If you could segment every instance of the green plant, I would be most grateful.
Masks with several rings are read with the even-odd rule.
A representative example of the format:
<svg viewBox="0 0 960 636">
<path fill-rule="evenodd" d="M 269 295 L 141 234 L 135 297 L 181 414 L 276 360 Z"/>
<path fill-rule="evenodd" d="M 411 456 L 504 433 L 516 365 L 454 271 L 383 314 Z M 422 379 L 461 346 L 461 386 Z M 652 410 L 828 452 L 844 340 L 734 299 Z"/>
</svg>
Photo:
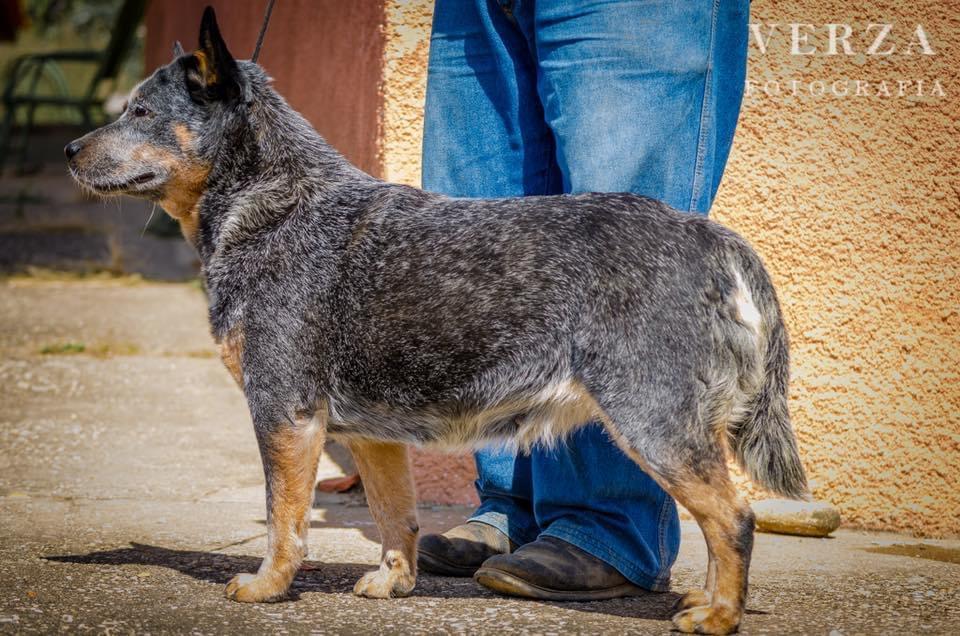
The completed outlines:
<svg viewBox="0 0 960 636">
<path fill-rule="evenodd" d="M 83 353 L 86 349 L 86 345 L 83 343 L 68 342 L 66 343 L 59 343 L 50 345 L 46 345 L 41 348 L 40 353 L 46 355 L 62 355 Z"/>
</svg>

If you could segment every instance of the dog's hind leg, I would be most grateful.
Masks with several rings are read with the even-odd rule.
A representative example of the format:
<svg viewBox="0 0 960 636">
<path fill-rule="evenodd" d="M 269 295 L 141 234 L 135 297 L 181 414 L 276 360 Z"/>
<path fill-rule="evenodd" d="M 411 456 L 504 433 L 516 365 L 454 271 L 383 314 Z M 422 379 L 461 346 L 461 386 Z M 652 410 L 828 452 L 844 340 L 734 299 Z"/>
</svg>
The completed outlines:
<svg viewBox="0 0 960 636">
<path fill-rule="evenodd" d="M 694 605 L 680 611 L 673 618 L 674 625 L 682 631 L 694 633 L 725 634 L 737 631 L 742 617 L 747 594 L 748 574 L 753 542 L 754 520 L 752 510 L 737 496 L 724 464 L 712 466 L 704 475 L 700 470 L 675 480 L 668 492 L 691 512 L 700 526 L 708 545 L 715 574 L 711 582 L 709 572 L 703 598 L 709 604 L 696 606 L 701 599 L 696 590 L 685 604 Z"/>
<path fill-rule="evenodd" d="M 416 497 L 406 445 L 370 440 L 350 440 L 349 445 L 358 467 L 371 514 L 377 525 L 381 537 L 382 555 L 379 569 L 365 574 L 355 585 L 354 594 L 374 598 L 406 597 L 414 588 L 416 577 L 418 523 L 416 509 Z"/>
<path fill-rule="evenodd" d="M 677 613 L 672 620 L 680 631 L 716 634 L 732 633 L 738 629 L 746 602 L 749 566 L 753 544 L 754 518 L 752 510 L 737 496 L 724 464 L 718 464 L 709 469 L 706 474 L 700 471 L 675 481 L 669 492 L 692 513 L 700 526 L 709 547 L 714 575 L 709 574 L 703 600 L 709 600 L 707 605 L 692 605 L 701 599 L 695 590 L 686 604 L 691 605 Z"/>
<path fill-rule="evenodd" d="M 239 574 L 230 581 L 226 588 L 226 597 L 243 602 L 265 602 L 278 600 L 285 595 L 306 553 L 306 539 L 310 516 L 316 472 L 325 436 L 325 424 L 318 414 L 305 414 L 268 426 L 255 424 L 266 479 L 268 543 L 267 554 L 262 562 L 257 574 Z"/>
<path fill-rule="evenodd" d="M 729 634 L 738 630 L 746 600 L 748 572 L 753 542 L 754 520 L 752 511 L 738 496 L 729 475 L 722 449 L 717 444 L 717 440 L 704 433 L 701 439 L 695 441 L 686 436 L 698 437 L 696 424 L 688 427 L 679 422 L 672 423 L 667 420 L 656 428 L 657 434 L 645 427 L 621 426 L 632 416 L 629 409 L 606 410 L 608 429 L 618 445 L 672 496 L 690 511 L 700 526 L 708 546 L 710 561 L 705 589 L 692 591 L 680 601 L 680 611 L 673 616 L 674 625 L 684 633 Z M 685 434 L 670 435 L 675 430 Z"/>
<path fill-rule="evenodd" d="M 708 543 L 708 566 L 705 584 L 703 588 L 693 589 L 684 594 L 677 602 L 674 609 L 678 612 L 689 608 L 710 605 L 716 582 L 716 561 Z"/>
</svg>

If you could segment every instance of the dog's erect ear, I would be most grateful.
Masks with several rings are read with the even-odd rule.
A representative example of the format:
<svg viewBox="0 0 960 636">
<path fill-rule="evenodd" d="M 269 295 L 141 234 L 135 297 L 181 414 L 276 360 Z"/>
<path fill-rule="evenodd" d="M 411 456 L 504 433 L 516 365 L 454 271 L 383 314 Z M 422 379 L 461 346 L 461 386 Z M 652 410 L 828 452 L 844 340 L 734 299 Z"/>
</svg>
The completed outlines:
<svg viewBox="0 0 960 636">
<path fill-rule="evenodd" d="M 173 45 L 173 56 L 175 60 L 181 57 L 186 54 L 183 47 L 179 41 L 175 41 Z"/>
<path fill-rule="evenodd" d="M 192 95 L 199 101 L 229 100 L 237 98 L 245 93 L 243 77 L 235 60 L 229 51 L 220 33 L 213 8 L 207 5 L 202 16 L 199 37 L 199 48 L 185 62 L 187 82 Z"/>
</svg>

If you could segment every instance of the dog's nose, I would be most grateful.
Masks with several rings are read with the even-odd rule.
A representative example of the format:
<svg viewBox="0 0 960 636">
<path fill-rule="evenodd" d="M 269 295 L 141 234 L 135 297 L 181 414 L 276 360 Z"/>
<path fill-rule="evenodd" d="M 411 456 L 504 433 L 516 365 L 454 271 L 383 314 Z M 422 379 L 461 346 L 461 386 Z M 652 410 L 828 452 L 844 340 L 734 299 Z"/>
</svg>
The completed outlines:
<svg viewBox="0 0 960 636">
<path fill-rule="evenodd" d="M 64 149 L 64 154 L 68 160 L 72 159 L 81 149 L 82 147 L 78 141 L 73 141 L 66 145 Z"/>
</svg>

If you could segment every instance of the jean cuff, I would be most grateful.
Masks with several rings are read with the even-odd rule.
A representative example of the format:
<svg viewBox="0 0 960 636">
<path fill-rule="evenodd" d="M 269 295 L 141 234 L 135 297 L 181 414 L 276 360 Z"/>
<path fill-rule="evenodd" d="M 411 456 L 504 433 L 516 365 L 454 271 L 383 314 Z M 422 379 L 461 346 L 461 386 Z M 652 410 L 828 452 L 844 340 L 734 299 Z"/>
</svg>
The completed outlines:
<svg viewBox="0 0 960 636">
<path fill-rule="evenodd" d="M 611 549 L 609 545 L 585 533 L 577 527 L 559 520 L 551 524 L 540 536 L 549 536 L 562 540 L 575 546 L 610 565 L 616 569 L 633 584 L 653 592 L 664 592 L 670 589 L 670 568 L 661 568 L 660 572 L 654 575 L 643 571 L 628 559 Z"/>
<path fill-rule="evenodd" d="M 538 534 L 538 529 L 525 526 L 518 526 L 515 520 L 511 522 L 508 514 L 502 512 L 491 510 L 484 510 L 482 505 L 467 521 L 474 521 L 484 523 L 498 529 L 508 537 L 516 546 L 520 546 L 535 540 Z"/>
</svg>

